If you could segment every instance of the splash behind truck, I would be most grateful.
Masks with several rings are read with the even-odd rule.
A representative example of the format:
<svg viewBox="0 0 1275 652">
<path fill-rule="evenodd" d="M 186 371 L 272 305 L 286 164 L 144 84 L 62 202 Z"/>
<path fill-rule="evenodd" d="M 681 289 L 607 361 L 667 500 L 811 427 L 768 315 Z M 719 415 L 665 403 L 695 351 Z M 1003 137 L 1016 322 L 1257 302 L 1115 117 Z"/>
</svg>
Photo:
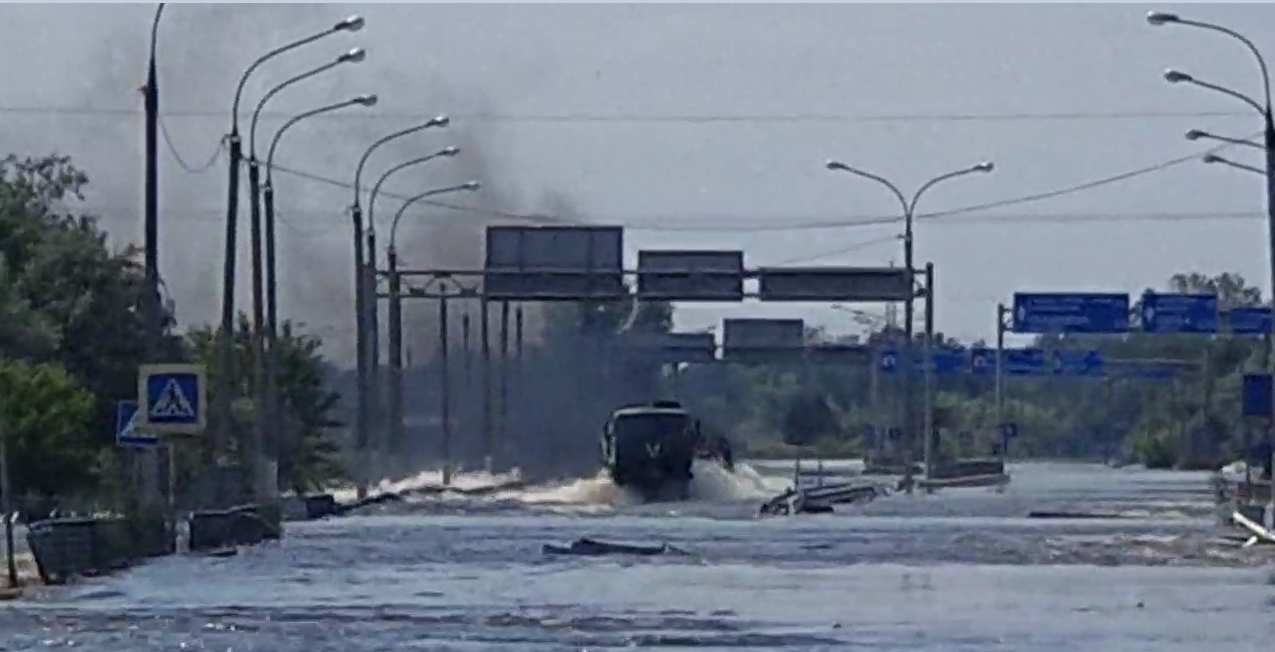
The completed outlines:
<svg viewBox="0 0 1275 652">
<path fill-rule="evenodd" d="M 636 492 L 646 501 L 687 499 L 693 474 L 692 467 L 696 459 L 709 460 L 720 464 L 730 472 L 734 468 L 729 443 L 723 438 L 705 439 L 700 421 L 675 401 L 655 401 L 647 404 L 622 407 L 613 412 L 605 427 L 601 443 L 604 468 L 616 485 Z"/>
</svg>

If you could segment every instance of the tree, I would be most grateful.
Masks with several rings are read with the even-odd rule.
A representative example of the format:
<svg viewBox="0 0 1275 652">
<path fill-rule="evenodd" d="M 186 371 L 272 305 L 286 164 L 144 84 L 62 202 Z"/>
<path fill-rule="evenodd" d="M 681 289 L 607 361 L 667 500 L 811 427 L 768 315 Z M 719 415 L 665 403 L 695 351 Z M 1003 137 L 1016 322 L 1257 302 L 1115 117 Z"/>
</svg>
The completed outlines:
<svg viewBox="0 0 1275 652">
<path fill-rule="evenodd" d="M 0 363 L 0 436 L 7 437 L 13 485 L 18 495 L 37 494 L 42 497 L 65 496 L 89 488 L 98 478 L 95 467 L 96 449 L 91 436 L 95 398 L 62 369 L 54 365 L 7 361 Z"/>
<path fill-rule="evenodd" d="M 345 476 L 340 460 L 340 447 L 332 430 L 342 425 L 331 416 L 339 400 L 339 395 L 327 388 L 328 366 L 320 351 L 322 346 L 321 339 L 298 332 L 293 322 L 286 321 L 281 325 L 277 341 L 279 366 L 278 388 L 281 407 L 281 423 L 276 424 L 279 476 L 283 487 L 300 493 L 322 488 Z M 253 401 L 253 349 L 251 343 L 253 328 L 246 315 L 241 314 L 234 337 L 235 408 L 232 427 L 233 432 L 250 432 L 256 407 Z M 210 371 L 209 383 L 216 387 L 218 370 L 215 331 L 206 327 L 190 332 L 189 338 L 193 359 L 205 365 Z"/>
</svg>

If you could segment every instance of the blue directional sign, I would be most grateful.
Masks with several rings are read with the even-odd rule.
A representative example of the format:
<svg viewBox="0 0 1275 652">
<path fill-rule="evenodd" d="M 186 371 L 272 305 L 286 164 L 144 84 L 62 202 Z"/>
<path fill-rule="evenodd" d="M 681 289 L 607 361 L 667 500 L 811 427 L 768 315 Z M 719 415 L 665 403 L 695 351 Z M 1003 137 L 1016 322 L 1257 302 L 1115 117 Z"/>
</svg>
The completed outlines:
<svg viewBox="0 0 1275 652">
<path fill-rule="evenodd" d="M 966 369 L 966 352 L 962 349 L 939 348 L 931 350 L 932 370 L 935 375 L 944 376 L 955 376 L 964 373 Z M 902 352 L 893 349 L 882 351 L 880 355 L 879 368 L 884 374 L 896 374 L 904 367 L 904 356 Z M 920 374 L 924 373 L 924 351 L 917 350 L 912 353 L 916 356 L 914 366 L 916 373 Z"/>
<path fill-rule="evenodd" d="M 1054 352 L 1054 374 L 1058 376 L 1077 377 L 1102 377 L 1105 372 L 1105 361 L 1100 351 L 1079 351 L 1061 350 Z"/>
<path fill-rule="evenodd" d="M 1143 296 L 1141 308 L 1141 325 L 1144 332 L 1154 334 L 1214 334 L 1220 331 L 1220 321 L 1218 296 L 1208 294 L 1166 294 L 1148 293 Z"/>
<path fill-rule="evenodd" d="M 1003 351 L 1002 374 L 1009 376 L 1042 376 L 1051 372 L 1051 366 L 1047 364 L 1046 353 L 1040 349 L 1007 349 Z"/>
<path fill-rule="evenodd" d="M 144 426 L 148 430 L 163 434 L 197 434 L 204 429 L 206 422 L 206 376 L 202 366 L 186 364 L 161 364 L 157 365 L 144 365 L 139 368 L 139 407 L 142 413 Z"/>
<path fill-rule="evenodd" d="M 1012 330 L 1019 334 L 1110 334 L 1127 333 L 1130 329 L 1129 309 L 1130 303 L 1129 294 L 1105 293 L 1016 293 L 1013 300 L 1013 319 Z"/>
<path fill-rule="evenodd" d="M 1272 383 L 1270 374 L 1248 374 L 1243 377 L 1242 386 L 1242 416 L 1270 418 L 1272 414 Z"/>
<path fill-rule="evenodd" d="M 1272 330 L 1272 313 L 1270 308 L 1262 307 L 1242 307 L 1232 309 L 1227 313 L 1228 329 L 1232 334 L 1241 335 L 1263 335 L 1270 334 Z"/>
<path fill-rule="evenodd" d="M 115 430 L 116 442 L 119 446 L 139 448 L 148 448 L 158 445 L 159 439 L 156 435 L 143 430 L 143 421 L 140 417 L 138 403 L 131 400 L 122 400 L 117 403 Z"/>
</svg>

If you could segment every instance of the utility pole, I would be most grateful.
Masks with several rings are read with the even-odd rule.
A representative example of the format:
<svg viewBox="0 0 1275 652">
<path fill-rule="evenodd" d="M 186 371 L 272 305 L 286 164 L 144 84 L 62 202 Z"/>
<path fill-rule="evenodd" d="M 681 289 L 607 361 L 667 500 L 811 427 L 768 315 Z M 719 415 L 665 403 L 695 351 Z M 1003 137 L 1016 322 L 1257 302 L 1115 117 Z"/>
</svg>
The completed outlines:
<svg viewBox="0 0 1275 652">
<path fill-rule="evenodd" d="M 158 29 L 165 5 L 161 2 L 157 7 L 153 18 L 146 84 L 144 88 L 145 136 L 144 150 L 145 164 L 144 197 L 144 276 L 146 287 L 143 302 L 145 328 L 144 361 L 153 363 L 160 362 L 164 323 L 163 310 L 160 297 L 160 281 L 158 247 L 159 218 L 158 213 L 158 128 L 160 104 L 157 64 L 157 49 Z M 159 461 L 157 451 L 139 450 L 129 454 L 140 467 L 142 482 L 140 493 L 147 507 L 153 508 L 160 502 Z M 174 444 L 171 440 L 164 442 L 170 464 L 176 459 L 170 450 Z M 168 468 L 169 476 L 175 474 L 176 468 Z M 169 494 L 168 500 L 170 507 L 175 497 Z"/>
<path fill-rule="evenodd" d="M 492 448 L 503 450 L 508 447 L 509 385 L 510 327 L 511 306 L 509 301 L 500 301 L 500 318 L 499 341 L 500 353 L 498 387 L 498 395 L 499 405 L 498 414 L 499 430 L 498 445 Z"/>
<path fill-rule="evenodd" d="M 925 269 L 925 329 L 923 346 L 924 382 L 924 463 L 926 478 L 932 477 L 934 472 L 937 437 L 934 410 L 934 366 L 933 351 L 935 306 L 934 295 L 934 264 L 927 263 Z"/>
<path fill-rule="evenodd" d="M 449 361 L 450 357 L 448 297 L 444 291 L 439 301 L 439 352 L 441 389 L 440 394 L 440 414 L 442 437 L 443 460 L 442 479 L 443 486 L 450 486 L 452 479 L 452 453 L 450 408 L 451 402 L 450 390 L 451 378 Z"/>
<path fill-rule="evenodd" d="M 492 373 L 489 302 L 486 297 L 484 288 L 484 293 L 480 298 L 481 377 L 482 393 L 481 399 L 483 414 L 482 420 L 483 438 L 485 454 L 485 471 L 490 473 L 492 469 L 494 440 L 492 393 Z"/>
<path fill-rule="evenodd" d="M 1011 311 L 1002 303 L 997 305 L 996 314 L 996 350 L 994 380 L 994 415 L 1000 462 L 1004 465 L 1008 444 L 1005 436 L 1004 397 L 1004 368 L 1006 321 Z"/>
<path fill-rule="evenodd" d="M 402 288 L 401 277 L 398 272 L 398 253 L 393 241 L 387 251 L 387 257 L 389 277 L 389 305 L 388 309 L 389 329 L 389 364 L 390 368 L 389 399 L 390 432 L 388 448 L 391 460 L 401 460 L 406 453 L 404 445 L 405 433 L 403 395 L 403 372 L 404 362 L 403 343 Z M 394 471 L 405 471 L 409 469 L 403 468 Z"/>
<path fill-rule="evenodd" d="M 13 517 L 15 509 L 10 473 L 10 464 L 8 446 L 9 429 L 8 424 L 0 423 L 0 515 L 4 520 L 4 532 L 6 543 L 6 557 L 9 588 L 18 588 Z"/>
</svg>

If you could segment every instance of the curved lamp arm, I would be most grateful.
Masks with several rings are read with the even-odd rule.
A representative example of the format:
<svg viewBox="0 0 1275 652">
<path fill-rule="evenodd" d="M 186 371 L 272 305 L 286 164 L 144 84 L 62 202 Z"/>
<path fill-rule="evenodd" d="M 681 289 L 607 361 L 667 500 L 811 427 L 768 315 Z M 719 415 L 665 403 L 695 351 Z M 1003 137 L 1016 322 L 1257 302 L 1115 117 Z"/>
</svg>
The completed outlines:
<svg viewBox="0 0 1275 652">
<path fill-rule="evenodd" d="M 374 216 L 375 202 L 383 185 L 389 177 L 404 169 L 443 157 L 451 157 L 459 154 L 459 149 L 455 147 L 447 147 L 435 153 L 401 163 L 387 170 L 377 181 L 369 194 L 368 215 L 368 233 L 375 233 L 375 221 Z"/>
<path fill-rule="evenodd" d="M 359 208 L 361 200 L 361 179 L 364 168 L 371 155 L 381 146 L 396 139 L 427 129 L 437 127 L 447 127 L 450 123 L 450 119 L 446 116 L 437 116 L 421 124 L 389 134 L 374 142 L 368 147 L 360 158 L 356 168 L 353 187 L 354 193 L 353 208 Z"/>
<path fill-rule="evenodd" d="M 270 144 L 266 158 L 267 174 L 267 184 L 269 183 L 270 173 L 273 167 L 273 162 L 276 149 L 282 137 L 291 127 L 308 118 L 352 106 L 361 106 L 368 107 L 375 106 L 378 100 L 377 95 L 361 95 L 345 101 L 320 107 L 297 115 L 291 118 L 282 125 L 275 134 Z"/>
<path fill-rule="evenodd" d="M 1172 84 L 1185 83 L 1223 94 L 1238 100 L 1253 108 L 1259 115 L 1266 116 L 1266 110 L 1261 104 L 1244 94 L 1226 87 L 1210 82 L 1198 79 L 1189 74 L 1173 69 L 1169 69 L 1164 72 L 1163 76 L 1166 81 Z"/>
<path fill-rule="evenodd" d="M 1185 19 L 1175 14 L 1159 12 L 1150 12 L 1147 16 L 1147 20 L 1151 25 L 1156 26 L 1171 24 L 1183 25 L 1220 33 L 1240 42 L 1250 51 L 1256 60 L 1263 78 L 1265 106 L 1263 113 L 1268 112 L 1272 106 L 1272 82 L 1269 67 L 1265 58 L 1261 51 L 1252 40 L 1237 31 L 1220 25 L 1189 19 Z"/>
<path fill-rule="evenodd" d="M 899 188 L 894 184 L 885 178 L 848 165 L 842 162 L 834 160 L 828 160 L 825 165 L 828 170 L 844 172 L 848 173 L 873 181 L 882 185 L 889 189 L 899 202 L 902 210 L 906 213 L 909 209 L 909 203 Z"/>
<path fill-rule="evenodd" d="M 351 16 L 336 23 L 324 31 L 302 38 L 271 50 L 254 61 L 250 65 L 241 76 L 237 85 L 232 106 L 232 134 L 237 134 L 238 130 L 239 110 L 244 89 L 249 78 L 261 65 L 278 56 L 309 44 L 335 33 L 343 31 L 355 32 L 361 30 L 365 23 L 364 18 L 357 16 Z"/>
<path fill-rule="evenodd" d="M 256 159 L 255 139 L 260 115 L 269 101 L 280 92 L 292 85 L 310 78 L 343 64 L 362 62 L 367 55 L 362 48 L 354 48 L 330 62 L 288 79 L 272 88 L 259 100 L 252 114 L 249 130 L 249 153 L 251 161 Z"/>
<path fill-rule="evenodd" d="M 460 185 L 430 190 L 409 198 L 399 207 L 392 221 L 390 231 L 389 251 L 396 251 L 397 228 L 406 210 L 420 200 L 440 195 L 468 191 L 477 191 L 481 189 L 481 183 L 477 181 L 471 181 Z"/>
<path fill-rule="evenodd" d="M 1260 168 L 1241 163 L 1235 162 L 1223 157 L 1213 154 L 1209 154 L 1202 157 L 1203 162 L 1207 164 L 1219 164 L 1224 165 L 1241 170 L 1266 176 L 1267 172 Z"/>
<path fill-rule="evenodd" d="M 922 196 L 929 190 L 935 186 L 945 181 L 976 173 L 989 173 L 995 170 L 993 162 L 982 162 L 964 169 L 958 170 L 941 175 L 932 179 L 924 184 L 917 190 L 908 206 L 908 213 L 915 215 L 915 210 L 918 203 Z"/>
</svg>

